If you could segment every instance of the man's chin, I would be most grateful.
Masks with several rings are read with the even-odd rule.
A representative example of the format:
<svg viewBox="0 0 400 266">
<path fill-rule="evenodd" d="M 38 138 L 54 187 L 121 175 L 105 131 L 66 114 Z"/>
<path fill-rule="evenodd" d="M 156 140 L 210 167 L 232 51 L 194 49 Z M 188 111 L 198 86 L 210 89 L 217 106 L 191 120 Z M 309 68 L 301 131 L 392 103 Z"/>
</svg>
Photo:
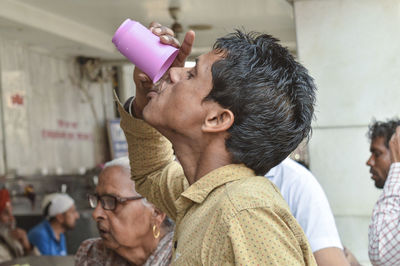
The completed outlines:
<svg viewBox="0 0 400 266">
<path fill-rule="evenodd" d="M 154 116 L 153 112 L 149 106 L 147 105 L 143 110 L 143 120 L 150 125 L 154 127 L 155 126 L 154 121 Z"/>
<path fill-rule="evenodd" d="M 379 189 L 383 189 L 384 187 L 384 183 L 383 183 L 379 180 L 375 180 L 375 187 Z"/>
</svg>

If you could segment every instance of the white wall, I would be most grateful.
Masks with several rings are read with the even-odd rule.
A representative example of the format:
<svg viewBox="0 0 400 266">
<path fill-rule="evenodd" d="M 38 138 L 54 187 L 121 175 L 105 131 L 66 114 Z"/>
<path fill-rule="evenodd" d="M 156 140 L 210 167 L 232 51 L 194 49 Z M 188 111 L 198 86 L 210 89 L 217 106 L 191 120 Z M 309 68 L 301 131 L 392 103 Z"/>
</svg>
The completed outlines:
<svg viewBox="0 0 400 266">
<path fill-rule="evenodd" d="M 373 117 L 382 120 L 400 114 L 400 58 L 399 54 L 400 40 L 399 30 L 400 26 L 400 2 L 396 0 L 363 0 L 335 0 L 329 1 L 313 0 L 295 1 L 294 7 L 297 37 L 298 57 L 310 71 L 311 75 L 315 78 L 318 88 L 316 115 L 317 119 L 313 127 L 314 132 L 309 146 L 311 168 L 326 192 L 334 213 L 343 244 L 350 248 L 361 261 L 368 263 L 368 235 L 368 226 L 372 209 L 381 191 L 374 188 L 374 184 L 370 177 L 369 170 L 365 163 L 369 155 L 369 143 L 366 137 L 367 127 Z"/>
<path fill-rule="evenodd" d="M 114 105 L 112 99 L 111 82 L 90 82 L 80 77 L 79 66 L 73 62 L 73 58 L 60 58 L 55 55 L 43 54 L 32 51 L 19 42 L 0 39 L 0 59 L 2 103 L 6 146 L 1 149 L 1 153 L 6 155 L 6 162 L 8 170 L 16 170 L 19 175 L 32 175 L 42 172 L 50 174 L 77 173 L 80 168 L 91 168 L 104 161 L 107 154 L 107 140 L 105 125 L 106 119 L 114 116 Z M 4 168 L 0 172 L 4 172 Z"/>
</svg>

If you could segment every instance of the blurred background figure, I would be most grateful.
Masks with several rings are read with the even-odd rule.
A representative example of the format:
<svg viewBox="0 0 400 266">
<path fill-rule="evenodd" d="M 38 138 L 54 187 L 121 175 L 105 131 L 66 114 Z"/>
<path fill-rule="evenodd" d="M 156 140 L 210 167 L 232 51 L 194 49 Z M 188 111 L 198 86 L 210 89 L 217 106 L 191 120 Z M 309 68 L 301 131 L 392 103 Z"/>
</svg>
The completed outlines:
<svg viewBox="0 0 400 266">
<path fill-rule="evenodd" d="M 39 224 L 30 230 L 28 235 L 30 242 L 37 246 L 40 252 L 44 255 L 48 255 L 63 256 L 67 255 L 67 251 L 65 237 L 64 233 L 69 230 L 71 230 L 75 227 L 76 221 L 80 216 L 76 209 L 73 199 L 69 195 L 60 193 L 54 193 L 49 195 L 48 195 L 43 199 L 42 208 L 45 219 Z"/>
<path fill-rule="evenodd" d="M 310 171 L 292 159 L 288 158 L 270 170 L 265 176 L 277 186 L 286 202 L 287 202 L 292 213 L 303 229 L 308 239 L 318 265 L 349 265 L 349 263 L 346 259 L 342 244 L 336 227 L 335 220 L 333 215 L 327 198 L 322 188 L 316 179 Z M 351 265 L 359 265 L 357 263 Z"/>
<path fill-rule="evenodd" d="M 391 163 L 390 153 L 389 146 L 389 142 L 392 136 L 396 132 L 396 127 L 400 125 L 400 119 L 392 119 L 385 121 L 373 121 L 369 126 L 368 136 L 370 140 L 370 152 L 371 154 L 366 163 L 370 168 L 371 177 L 375 182 L 375 186 L 380 189 L 383 189 L 386 180 L 388 175 Z"/>
<path fill-rule="evenodd" d="M 15 219 L 13 215 L 11 203 L 9 193 L 7 189 L 1 189 L 0 192 L 0 262 L 4 262 L 16 258 L 29 255 L 39 255 L 38 251 L 29 241 L 25 230 L 15 227 Z"/>
<path fill-rule="evenodd" d="M 112 161 L 106 164 L 99 177 L 99 181 L 96 189 L 96 193 L 88 196 L 89 204 L 94 210 L 92 216 L 97 223 L 97 227 L 101 237 L 87 240 L 82 243 L 75 256 L 76 265 L 142 265 L 169 265 L 172 253 L 173 223 L 166 217 L 165 213 L 161 212 L 135 191 L 135 184 L 130 178 L 130 171 L 129 160 L 126 156 Z"/>
<path fill-rule="evenodd" d="M 391 135 L 386 135 L 385 145 L 387 146 L 388 141 L 390 138 L 389 146 L 390 154 L 388 155 L 389 159 L 389 169 L 385 169 L 385 171 L 388 175 L 384 177 L 383 191 L 378 200 L 374 208 L 369 229 L 369 257 L 373 265 L 385 266 L 400 265 L 400 229 L 399 225 L 400 219 L 400 125 Z M 391 126 L 389 127 L 392 129 L 393 124 L 398 124 L 398 122 L 389 121 Z M 371 149 L 371 158 L 377 157 Z"/>
</svg>

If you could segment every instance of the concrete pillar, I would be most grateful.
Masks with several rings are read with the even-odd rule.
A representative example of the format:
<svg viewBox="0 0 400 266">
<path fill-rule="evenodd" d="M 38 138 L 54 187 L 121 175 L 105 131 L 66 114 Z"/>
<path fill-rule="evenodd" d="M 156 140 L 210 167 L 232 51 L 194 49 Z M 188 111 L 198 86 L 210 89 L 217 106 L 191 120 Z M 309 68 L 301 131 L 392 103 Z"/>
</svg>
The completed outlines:
<svg viewBox="0 0 400 266">
<path fill-rule="evenodd" d="M 133 81 L 133 77 L 134 65 L 132 64 L 124 64 L 119 67 L 119 96 L 122 103 L 124 103 L 128 98 L 136 94 L 136 89 L 135 85 Z"/>
<path fill-rule="evenodd" d="M 365 163 L 369 155 L 369 142 L 366 136 L 368 125 L 373 117 L 379 120 L 384 120 L 400 114 L 400 58 L 399 54 L 400 40 L 400 0 L 334 0 L 330 1 L 312 0 L 294 1 L 294 9 L 299 60 L 309 69 L 318 87 L 316 118 L 313 128 L 313 135 L 309 145 L 311 169 L 325 190 L 336 218 L 338 228 L 343 244 L 353 251 L 357 258 L 368 265 L 368 227 L 373 207 L 381 191 L 374 188 L 374 184 L 370 178 L 369 170 Z"/>
</svg>

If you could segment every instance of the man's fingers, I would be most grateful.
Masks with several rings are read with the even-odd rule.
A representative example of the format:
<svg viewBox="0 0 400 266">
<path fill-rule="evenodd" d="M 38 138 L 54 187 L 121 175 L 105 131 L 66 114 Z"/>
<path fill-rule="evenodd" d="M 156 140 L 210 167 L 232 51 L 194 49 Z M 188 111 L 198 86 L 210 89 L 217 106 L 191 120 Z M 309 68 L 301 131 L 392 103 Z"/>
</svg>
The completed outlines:
<svg viewBox="0 0 400 266">
<path fill-rule="evenodd" d="M 173 31 L 169 28 L 158 24 L 159 25 L 148 28 L 152 31 L 152 33 L 158 36 L 161 36 L 166 35 L 174 37 L 175 35 Z"/>
<path fill-rule="evenodd" d="M 140 73 L 139 75 L 138 73 L 138 77 L 141 82 L 147 82 L 151 81 L 149 77 L 145 74 L 144 73 Z"/>
<path fill-rule="evenodd" d="M 175 38 L 169 35 L 163 35 L 161 36 L 160 37 L 160 42 L 166 44 L 174 46 L 174 47 L 179 48 L 180 45 L 178 40 Z"/>
<path fill-rule="evenodd" d="M 186 34 L 182 45 L 180 51 L 181 49 L 181 53 L 186 55 L 186 58 L 189 54 L 190 55 L 194 41 L 195 37 L 195 35 L 194 31 L 191 30 L 186 33 Z"/>
<path fill-rule="evenodd" d="M 399 162 L 400 160 L 400 126 L 397 126 L 396 131 L 392 136 L 389 142 L 389 146 L 390 150 L 392 164 L 394 162 Z"/>
<path fill-rule="evenodd" d="M 163 26 L 159 23 L 157 22 L 155 22 L 154 21 L 150 23 L 149 28 L 151 29 L 152 28 L 159 27 Z"/>
<path fill-rule="evenodd" d="M 186 34 L 183 42 L 181 47 L 180 48 L 179 53 L 173 64 L 174 68 L 175 67 L 183 66 L 187 57 L 190 55 L 194 41 L 195 37 L 195 35 L 194 31 L 191 30 L 186 33 Z"/>
<path fill-rule="evenodd" d="M 151 31 L 155 34 L 159 36 L 164 35 L 175 36 L 174 32 L 169 28 L 165 26 L 163 26 L 159 25 L 161 26 L 156 26 L 151 28 Z"/>
</svg>

